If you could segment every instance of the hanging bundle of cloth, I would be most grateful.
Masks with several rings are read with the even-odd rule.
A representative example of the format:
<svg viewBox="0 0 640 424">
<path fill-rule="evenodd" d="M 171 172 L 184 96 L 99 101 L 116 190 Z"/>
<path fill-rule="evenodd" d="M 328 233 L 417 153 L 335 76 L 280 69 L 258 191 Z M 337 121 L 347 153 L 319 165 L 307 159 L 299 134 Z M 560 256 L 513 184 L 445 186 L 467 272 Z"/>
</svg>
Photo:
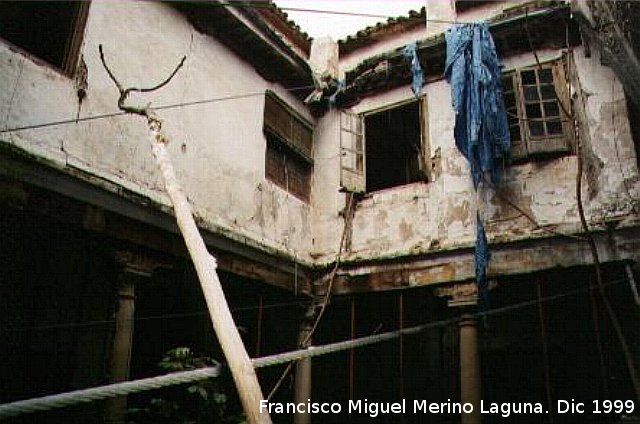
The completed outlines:
<svg viewBox="0 0 640 424">
<path fill-rule="evenodd" d="M 411 68 L 412 80 L 411 88 L 416 98 L 420 97 L 423 80 L 423 73 L 421 65 L 418 56 L 417 45 L 416 41 L 407 45 L 403 50 L 403 55 L 405 59 L 409 62 Z"/>
<path fill-rule="evenodd" d="M 501 65 L 498 59 L 493 40 L 486 23 L 459 24 L 449 29 L 445 35 L 447 56 L 445 66 L 445 76 L 451 87 L 452 103 L 455 114 L 454 136 L 457 147 L 469 162 L 475 191 L 482 190 L 484 177 L 496 185 L 500 182 L 504 162 L 508 159 L 511 145 L 506 114 L 504 108 L 502 96 Z M 490 254 L 482 217 L 482 207 L 478 207 L 475 255 L 475 269 L 481 304 L 487 305 L 487 268 L 490 258 Z"/>
</svg>

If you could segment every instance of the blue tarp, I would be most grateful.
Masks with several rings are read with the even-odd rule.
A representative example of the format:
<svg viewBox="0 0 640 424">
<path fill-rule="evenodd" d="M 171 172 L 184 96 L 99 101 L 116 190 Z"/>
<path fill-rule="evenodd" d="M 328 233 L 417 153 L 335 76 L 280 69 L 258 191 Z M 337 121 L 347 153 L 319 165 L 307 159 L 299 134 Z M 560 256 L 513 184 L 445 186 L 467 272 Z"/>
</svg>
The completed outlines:
<svg viewBox="0 0 640 424">
<path fill-rule="evenodd" d="M 455 114 L 454 134 L 456 145 L 469 162 L 474 186 L 476 190 L 486 173 L 494 184 L 498 184 L 501 178 L 502 164 L 508 159 L 510 150 L 510 138 L 507 119 L 503 104 L 502 93 L 501 65 L 498 59 L 493 40 L 486 23 L 456 25 L 446 32 L 447 55 L 445 67 L 445 76 L 451 85 L 452 103 Z M 478 212 L 475 254 L 475 270 L 481 304 L 487 307 L 487 267 L 491 257 L 481 214 Z"/>
<path fill-rule="evenodd" d="M 423 72 L 418 58 L 417 49 L 417 43 L 414 42 L 407 45 L 403 50 L 403 54 L 406 59 L 410 61 L 412 76 L 412 84 L 411 88 L 417 99 L 420 95 L 423 82 Z"/>
</svg>

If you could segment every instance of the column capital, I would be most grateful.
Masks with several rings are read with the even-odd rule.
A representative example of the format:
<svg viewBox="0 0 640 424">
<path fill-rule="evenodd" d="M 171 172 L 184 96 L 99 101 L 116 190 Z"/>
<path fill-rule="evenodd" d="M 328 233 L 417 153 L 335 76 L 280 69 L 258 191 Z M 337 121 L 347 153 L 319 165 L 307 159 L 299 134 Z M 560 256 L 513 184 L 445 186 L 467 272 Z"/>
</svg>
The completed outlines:
<svg viewBox="0 0 640 424">
<path fill-rule="evenodd" d="M 451 284 L 435 288 L 434 293 L 436 297 L 447 298 L 449 307 L 460 307 L 476 305 L 478 301 L 478 291 L 477 284 L 473 281 L 467 281 L 469 282 Z M 490 290 L 498 286 L 496 280 L 490 280 L 488 286 Z"/>
<path fill-rule="evenodd" d="M 155 270 L 159 268 L 172 268 L 172 264 L 166 259 L 153 256 L 143 253 L 134 252 L 127 250 L 119 250 L 114 253 L 115 260 L 123 267 L 123 272 L 125 273 L 137 275 L 144 277 L 150 277 Z"/>
<path fill-rule="evenodd" d="M 470 326 L 473 327 L 477 327 L 478 323 L 477 317 L 473 315 L 469 314 L 464 314 L 460 317 L 460 321 L 458 323 L 459 327 L 466 327 Z"/>
</svg>

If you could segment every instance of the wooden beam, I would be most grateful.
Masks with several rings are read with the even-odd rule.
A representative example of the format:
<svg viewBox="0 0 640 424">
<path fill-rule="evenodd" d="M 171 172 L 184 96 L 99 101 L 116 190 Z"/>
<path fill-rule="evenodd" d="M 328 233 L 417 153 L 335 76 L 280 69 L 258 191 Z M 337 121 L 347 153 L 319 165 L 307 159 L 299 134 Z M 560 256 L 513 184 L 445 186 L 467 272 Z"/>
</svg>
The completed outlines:
<svg viewBox="0 0 640 424">
<path fill-rule="evenodd" d="M 473 280 L 475 276 L 473 249 L 467 248 L 416 257 L 399 257 L 393 260 L 375 261 L 345 264 L 339 270 L 333 285 L 333 294 L 338 295 L 393 290 Z M 519 275 L 556 268 L 566 268 L 576 266 L 593 265 L 588 246 L 572 239 L 556 237 L 552 238 L 535 239 L 491 245 L 492 259 L 489 269 L 489 278 L 500 276 Z M 603 262 L 629 261 L 640 262 L 640 227 L 631 226 L 605 232 L 593 233 Z"/>
</svg>

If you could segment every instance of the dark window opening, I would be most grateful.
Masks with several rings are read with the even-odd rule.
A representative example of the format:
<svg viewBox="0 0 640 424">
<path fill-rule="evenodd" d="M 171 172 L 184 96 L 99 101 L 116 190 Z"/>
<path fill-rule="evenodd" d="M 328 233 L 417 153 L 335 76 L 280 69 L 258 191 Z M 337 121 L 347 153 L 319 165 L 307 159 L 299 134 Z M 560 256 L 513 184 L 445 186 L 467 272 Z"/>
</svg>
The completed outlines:
<svg viewBox="0 0 640 424">
<path fill-rule="evenodd" d="M 272 93 L 268 92 L 265 99 L 264 126 L 264 131 L 267 141 L 265 165 L 265 177 L 302 200 L 308 201 L 310 197 L 311 179 L 313 164 L 312 156 L 313 134 L 312 127 Z"/>
<path fill-rule="evenodd" d="M 627 94 L 627 104 L 629 121 L 636 155 L 636 160 L 639 167 L 640 167 L 640 108 L 637 103 L 640 100 L 633 101 Z"/>
<path fill-rule="evenodd" d="M 420 118 L 420 106 L 418 100 L 408 104 L 365 116 L 366 162 L 366 190 L 369 192 L 425 180 L 422 159 L 422 140 Z"/>
<path fill-rule="evenodd" d="M 68 73 L 73 71 L 80 44 L 81 35 L 88 8 L 88 2 L 78 1 L 0 1 L 0 36 L 26 52 Z"/>
</svg>

